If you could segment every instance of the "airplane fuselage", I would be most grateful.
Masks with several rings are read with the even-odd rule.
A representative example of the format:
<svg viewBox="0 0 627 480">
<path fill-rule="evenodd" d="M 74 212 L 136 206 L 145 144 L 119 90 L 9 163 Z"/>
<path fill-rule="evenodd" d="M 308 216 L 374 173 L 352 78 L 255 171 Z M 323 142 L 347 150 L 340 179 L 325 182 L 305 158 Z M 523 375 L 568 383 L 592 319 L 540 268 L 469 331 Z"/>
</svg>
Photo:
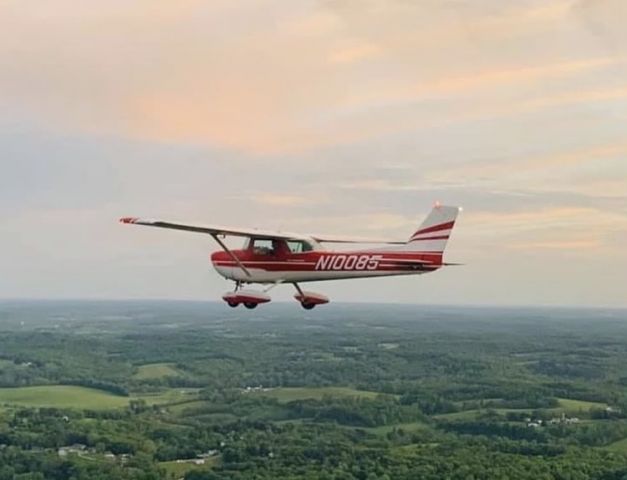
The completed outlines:
<svg viewBox="0 0 627 480">
<path fill-rule="evenodd" d="M 239 261 L 240 265 L 227 253 L 223 251 L 214 252 L 211 256 L 212 263 L 217 272 L 227 279 L 247 283 L 269 283 L 284 282 L 288 283 L 385 276 L 420 274 L 434 271 L 441 267 L 442 254 L 434 252 L 400 252 L 383 249 L 351 251 L 337 251 L 315 250 L 299 253 L 292 253 L 284 242 L 276 241 L 273 252 L 257 252 L 251 247 L 241 250 L 232 251 Z M 241 269 L 242 264 L 248 272 Z"/>
</svg>

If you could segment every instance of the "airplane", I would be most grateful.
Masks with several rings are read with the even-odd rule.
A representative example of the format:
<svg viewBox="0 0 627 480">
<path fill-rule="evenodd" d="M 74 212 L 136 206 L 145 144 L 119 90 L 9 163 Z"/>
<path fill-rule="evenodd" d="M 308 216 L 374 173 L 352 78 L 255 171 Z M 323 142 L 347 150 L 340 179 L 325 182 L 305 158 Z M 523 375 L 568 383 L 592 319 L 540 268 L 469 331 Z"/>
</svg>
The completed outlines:
<svg viewBox="0 0 627 480">
<path fill-rule="evenodd" d="M 235 289 L 224 294 L 222 298 L 231 308 L 243 304 L 248 310 L 271 301 L 268 291 L 281 284 L 292 284 L 296 290 L 295 299 L 307 310 L 329 302 L 329 298 L 322 294 L 302 290 L 299 284 L 314 281 L 423 274 L 435 271 L 444 266 L 459 264 L 443 263 L 444 251 L 461 208 L 436 204 L 431 212 L 413 235 L 407 241 L 396 241 L 323 235 L 310 235 L 242 228 L 235 228 L 213 225 L 196 225 L 133 217 L 120 218 L 122 224 L 140 225 L 208 234 L 217 242 L 222 249 L 211 254 L 210 258 L 214 268 L 222 277 L 235 282 Z M 359 244 L 385 244 L 379 248 L 345 251 L 331 251 L 324 248 L 324 243 Z M 245 237 L 245 244 L 240 250 L 231 250 L 222 240 L 225 236 Z M 269 285 L 262 291 L 251 290 L 242 286 L 250 284 Z"/>
</svg>

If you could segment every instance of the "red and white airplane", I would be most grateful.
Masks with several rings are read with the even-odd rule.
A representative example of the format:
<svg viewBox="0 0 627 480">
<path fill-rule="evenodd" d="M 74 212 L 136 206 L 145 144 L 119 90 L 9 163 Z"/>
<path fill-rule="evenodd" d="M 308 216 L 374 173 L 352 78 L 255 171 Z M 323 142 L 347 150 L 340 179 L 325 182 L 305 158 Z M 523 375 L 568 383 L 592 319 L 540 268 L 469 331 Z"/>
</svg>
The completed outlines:
<svg viewBox="0 0 627 480">
<path fill-rule="evenodd" d="M 297 291 L 295 298 L 306 309 L 311 309 L 320 304 L 328 303 L 329 299 L 325 295 L 301 290 L 299 283 L 315 281 L 420 274 L 431 272 L 449 264 L 443 262 L 443 253 L 461 208 L 437 204 L 420 227 L 407 241 L 391 241 L 363 238 L 348 238 L 324 235 L 306 235 L 291 233 L 235 228 L 212 225 L 205 226 L 130 217 L 120 219 L 121 223 L 156 227 L 210 234 L 224 250 L 211 253 L 211 261 L 218 273 L 227 279 L 235 281 L 234 291 L 226 293 L 222 298 L 233 308 L 241 304 L 250 309 L 271 300 L 267 292 L 275 286 L 286 283 L 293 284 Z M 349 251 L 329 251 L 323 247 L 322 243 L 368 244 L 379 243 L 388 245 L 380 248 Z M 245 246 L 239 250 L 230 250 L 222 240 L 224 236 L 246 237 Z M 246 284 L 262 284 L 269 285 L 264 291 L 258 291 L 241 288 Z"/>
</svg>

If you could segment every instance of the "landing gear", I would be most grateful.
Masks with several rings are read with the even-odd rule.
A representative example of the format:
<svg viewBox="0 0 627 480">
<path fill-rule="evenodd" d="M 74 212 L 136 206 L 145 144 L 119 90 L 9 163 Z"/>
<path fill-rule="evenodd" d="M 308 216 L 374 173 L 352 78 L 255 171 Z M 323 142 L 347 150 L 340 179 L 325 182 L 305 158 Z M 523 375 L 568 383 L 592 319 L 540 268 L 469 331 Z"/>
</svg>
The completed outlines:
<svg viewBox="0 0 627 480">
<path fill-rule="evenodd" d="M 242 289 L 242 282 L 237 282 L 233 291 L 225 293 L 222 298 L 230 308 L 235 308 L 242 304 L 246 309 L 253 310 L 260 304 L 270 302 L 271 299 L 267 292 L 283 282 L 279 281 L 261 291 Z M 292 283 L 298 292 L 293 296 L 301 305 L 304 310 L 311 310 L 318 305 L 324 304 L 330 301 L 325 295 L 301 290 L 297 283 Z"/>
<path fill-rule="evenodd" d="M 242 304 L 248 309 L 254 309 L 261 303 L 267 303 L 271 301 L 271 299 L 266 293 L 252 290 L 245 290 L 241 289 L 241 282 L 237 282 L 234 291 L 225 293 L 222 298 L 230 307 L 235 308 Z"/>
<path fill-rule="evenodd" d="M 305 310 L 309 310 L 313 309 L 317 305 L 324 304 L 329 302 L 329 300 L 326 296 L 312 292 L 306 292 L 301 289 L 297 283 L 293 283 L 293 284 L 297 291 L 297 294 L 293 296 L 301 305 Z"/>
</svg>

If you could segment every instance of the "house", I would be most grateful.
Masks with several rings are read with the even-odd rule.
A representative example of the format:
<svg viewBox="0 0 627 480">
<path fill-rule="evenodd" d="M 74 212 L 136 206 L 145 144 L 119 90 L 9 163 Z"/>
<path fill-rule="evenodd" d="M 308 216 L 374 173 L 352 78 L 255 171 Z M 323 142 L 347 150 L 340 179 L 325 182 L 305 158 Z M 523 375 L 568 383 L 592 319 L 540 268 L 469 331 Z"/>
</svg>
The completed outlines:
<svg viewBox="0 0 627 480">
<path fill-rule="evenodd" d="M 209 458 L 218 455 L 218 450 L 210 449 L 212 450 L 209 450 L 205 453 L 198 454 L 197 457 L 200 458 Z"/>
<path fill-rule="evenodd" d="M 58 450 L 58 454 L 60 457 L 64 457 L 68 455 L 69 454 L 79 454 L 85 452 L 87 448 L 86 445 L 80 444 L 72 444 L 74 445 L 61 447 Z"/>
</svg>

